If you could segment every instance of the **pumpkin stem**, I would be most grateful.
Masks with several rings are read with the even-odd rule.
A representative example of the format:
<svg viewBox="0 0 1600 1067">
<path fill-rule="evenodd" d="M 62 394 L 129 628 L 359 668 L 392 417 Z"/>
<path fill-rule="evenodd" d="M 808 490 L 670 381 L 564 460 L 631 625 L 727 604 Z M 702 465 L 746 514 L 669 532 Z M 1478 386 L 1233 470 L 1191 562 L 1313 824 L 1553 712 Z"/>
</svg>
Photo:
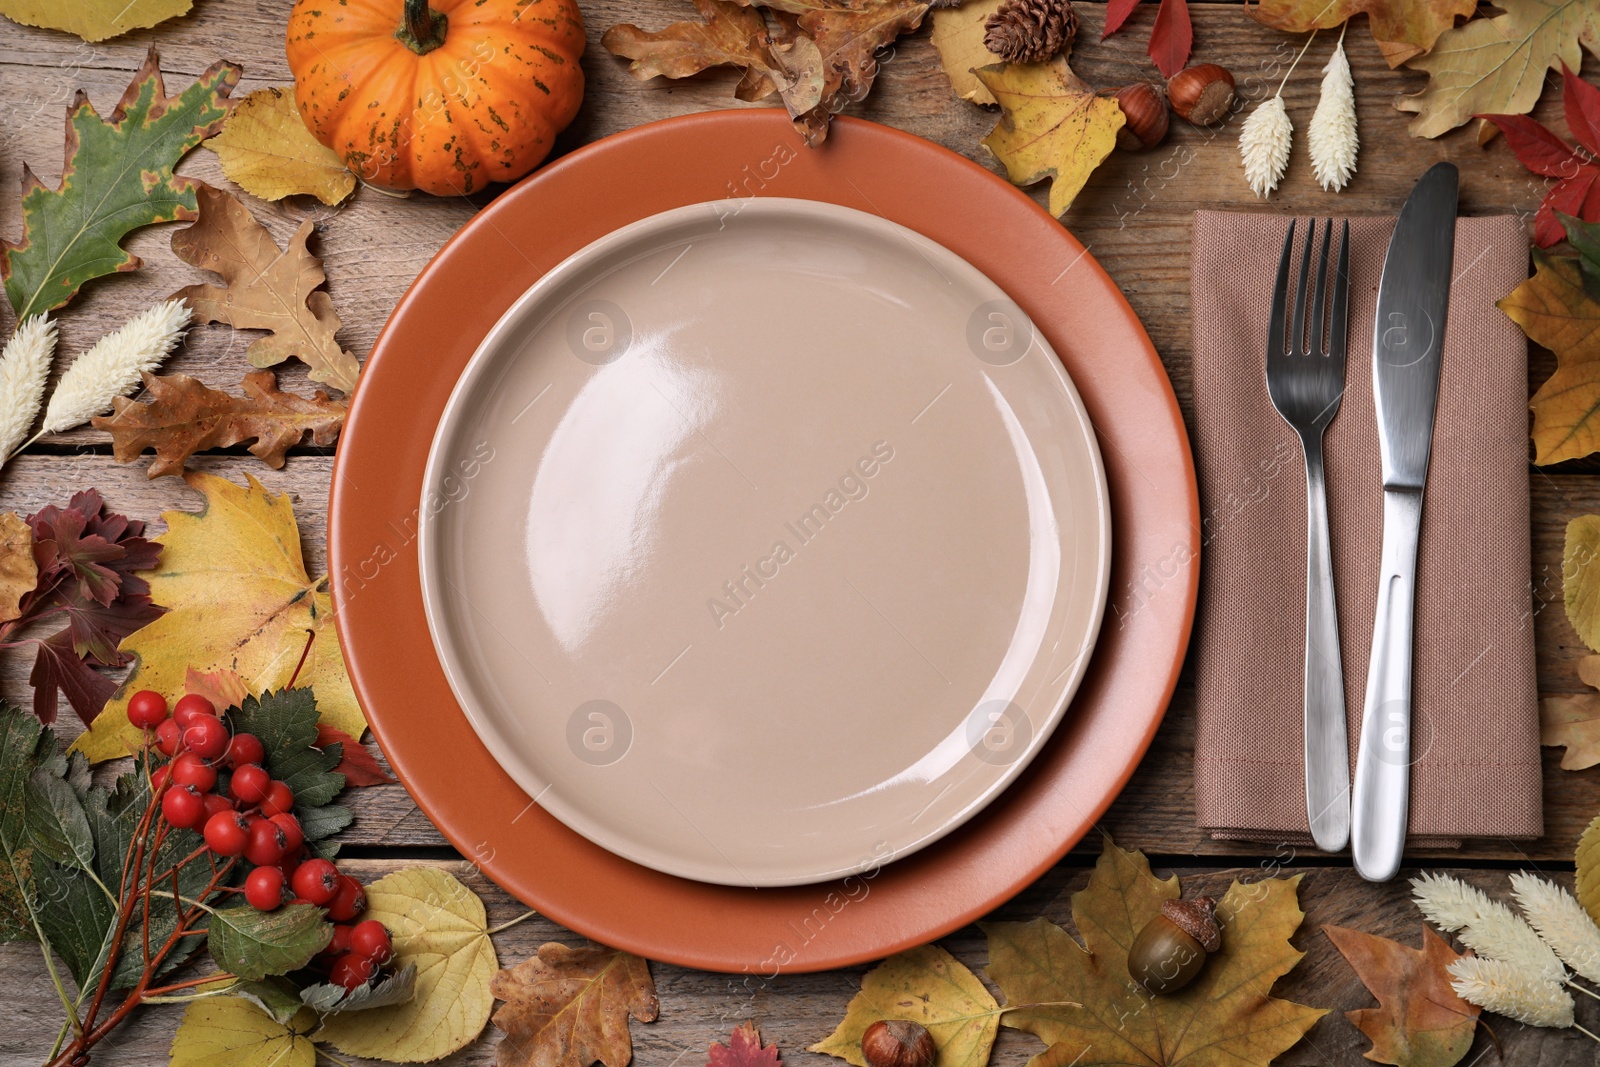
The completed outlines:
<svg viewBox="0 0 1600 1067">
<path fill-rule="evenodd" d="M 447 16 L 430 8 L 427 0 L 404 0 L 404 14 L 402 23 L 393 35 L 416 55 L 424 55 L 444 44 L 447 28 Z"/>
</svg>

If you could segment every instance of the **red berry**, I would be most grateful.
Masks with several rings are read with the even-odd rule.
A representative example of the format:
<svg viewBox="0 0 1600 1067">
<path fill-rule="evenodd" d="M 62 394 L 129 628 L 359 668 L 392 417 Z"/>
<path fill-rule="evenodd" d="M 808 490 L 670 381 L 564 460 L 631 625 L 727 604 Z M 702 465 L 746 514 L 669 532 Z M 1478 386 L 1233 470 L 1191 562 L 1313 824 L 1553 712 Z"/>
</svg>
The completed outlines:
<svg viewBox="0 0 1600 1067">
<path fill-rule="evenodd" d="M 207 846 L 217 855 L 231 857 L 243 855 L 250 840 L 250 831 L 243 817 L 237 812 L 229 810 L 212 815 L 204 824 L 204 836 Z"/>
<path fill-rule="evenodd" d="M 336 922 L 348 922 L 363 912 L 366 904 L 364 890 L 359 881 L 347 875 L 341 875 L 335 895 L 327 904 L 327 917 Z"/>
<path fill-rule="evenodd" d="M 335 924 L 330 942 L 318 955 L 330 960 L 351 951 L 351 943 L 352 929 L 349 925 L 341 924 Z"/>
<path fill-rule="evenodd" d="M 168 717 L 167 701 L 160 694 L 150 690 L 137 691 L 130 699 L 127 709 L 127 716 L 132 725 L 145 729 L 155 728 Z"/>
<path fill-rule="evenodd" d="M 284 880 L 282 872 L 275 867 L 264 866 L 255 868 L 246 878 L 245 887 L 245 895 L 248 902 L 256 909 L 262 911 L 271 911 L 282 905 L 284 898 Z"/>
<path fill-rule="evenodd" d="M 351 953 L 339 957 L 330 968 L 329 981 L 348 990 L 353 990 L 369 982 L 377 968 L 374 962 L 357 954 Z"/>
<path fill-rule="evenodd" d="M 380 964 L 388 959 L 393 949 L 388 931 L 378 920 L 364 920 L 353 927 L 349 936 L 349 947 L 351 951 Z"/>
<path fill-rule="evenodd" d="M 228 747 L 230 738 L 226 724 L 214 717 L 196 715 L 183 730 L 183 742 L 185 747 L 207 760 L 215 759 L 222 756 Z"/>
<path fill-rule="evenodd" d="M 304 841 L 303 831 L 297 819 L 291 814 L 279 814 L 271 817 L 269 821 L 280 828 L 285 838 L 285 853 L 297 853 Z"/>
<path fill-rule="evenodd" d="M 182 731 L 174 720 L 168 719 L 161 722 L 156 729 L 157 748 L 164 754 L 170 756 L 177 752 L 182 742 Z"/>
<path fill-rule="evenodd" d="M 159 792 L 169 781 L 171 777 L 171 764 L 164 764 L 155 768 L 151 773 L 151 784 L 153 792 Z"/>
<path fill-rule="evenodd" d="M 203 798 L 206 820 L 221 812 L 233 812 L 233 805 L 227 798 L 215 793 L 208 793 Z"/>
<path fill-rule="evenodd" d="M 207 793 L 215 786 L 217 779 L 217 772 L 196 753 L 192 751 L 187 751 L 178 755 L 171 763 L 173 781 L 179 784 L 192 786 L 201 793 Z"/>
<path fill-rule="evenodd" d="M 264 746 L 257 736 L 247 733 L 237 733 L 231 740 L 226 757 L 231 766 L 237 768 L 247 764 L 260 764 L 265 757 Z"/>
<path fill-rule="evenodd" d="M 191 786 L 175 785 L 164 794 L 162 801 L 162 812 L 167 821 L 173 826 L 180 829 L 193 829 L 199 826 L 204 816 L 204 802 L 200 793 Z"/>
<path fill-rule="evenodd" d="M 179 699 L 173 709 L 172 717 L 182 728 L 186 728 L 199 716 L 216 717 L 217 711 L 213 704 L 206 698 L 197 694 L 188 694 Z"/>
<path fill-rule="evenodd" d="M 279 814 L 286 814 L 292 811 L 294 803 L 294 795 L 291 789 L 283 781 L 273 780 L 265 797 L 260 804 L 262 813 L 268 817 Z"/>
<path fill-rule="evenodd" d="M 262 820 L 250 826 L 248 830 L 248 843 L 245 848 L 244 855 L 250 862 L 259 866 L 275 865 L 281 860 L 286 850 L 286 838 L 282 828 L 268 820 Z"/>
<path fill-rule="evenodd" d="M 302 862 L 301 848 L 290 848 L 276 866 L 284 872 L 286 879 L 291 879 L 294 873 Z"/>
<path fill-rule="evenodd" d="M 314 858 L 305 861 L 299 865 L 292 878 L 292 888 L 297 897 L 304 898 L 307 902 L 320 906 L 327 905 L 340 887 L 340 876 L 332 862 L 321 858 Z"/>
<path fill-rule="evenodd" d="M 230 782 L 229 789 L 232 796 L 248 806 L 259 805 L 267 796 L 271 783 L 270 775 L 262 768 L 253 764 L 245 764 L 235 771 Z"/>
</svg>

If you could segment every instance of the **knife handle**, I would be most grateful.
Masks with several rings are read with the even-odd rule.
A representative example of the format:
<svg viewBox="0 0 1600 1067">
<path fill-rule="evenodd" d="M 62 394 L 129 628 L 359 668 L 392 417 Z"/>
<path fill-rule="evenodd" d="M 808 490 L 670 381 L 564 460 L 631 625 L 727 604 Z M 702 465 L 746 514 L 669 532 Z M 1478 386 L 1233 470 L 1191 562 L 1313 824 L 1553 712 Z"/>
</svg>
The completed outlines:
<svg viewBox="0 0 1600 1067">
<path fill-rule="evenodd" d="M 1380 580 L 1353 793 L 1351 835 L 1355 869 L 1366 881 L 1389 881 L 1399 869 L 1408 826 L 1411 749 L 1415 577 L 1423 498 L 1420 489 L 1384 489 L 1383 541 Z"/>
</svg>

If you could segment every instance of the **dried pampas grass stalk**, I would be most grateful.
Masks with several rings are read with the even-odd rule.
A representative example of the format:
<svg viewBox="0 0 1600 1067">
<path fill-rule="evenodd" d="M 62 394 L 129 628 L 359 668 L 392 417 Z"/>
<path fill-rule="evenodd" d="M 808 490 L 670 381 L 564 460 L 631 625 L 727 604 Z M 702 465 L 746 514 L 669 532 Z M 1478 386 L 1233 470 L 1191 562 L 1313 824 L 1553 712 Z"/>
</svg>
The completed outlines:
<svg viewBox="0 0 1600 1067">
<path fill-rule="evenodd" d="M 1359 144 L 1352 72 L 1342 44 L 1344 33 L 1342 28 L 1340 38 L 1324 70 L 1319 101 L 1308 129 L 1309 152 L 1315 175 L 1324 190 L 1338 191 L 1348 184 L 1355 172 Z"/>
<path fill-rule="evenodd" d="M 1573 896 L 1562 888 L 1523 872 L 1511 875 L 1512 889 L 1529 923 L 1562 960 L 1581 976 L 1600 983 L 1600 929 Z"/>
<path fill-rule="evenodd" d="M 1286 171 L 1292 144 L 1293 127 L 1281 95 L 1288 79 L 1317 34 L 1314 30 L 1281 81 L 1276 94 L 1257 107 L 1245 121 L 1239 137 L 1240 154 L 1247 181 L 1256 195 L 1264 197 L 1276 190 Z"/>
<path fill-rule="evenodd" d="M 142 374 L 154 370 L 174 348 L 190 319 L 190 309 L 182 300 L 170 300 L 151 307 L 77 357 L 60 380 L 50 398 L 40 434 L 60 432 L 83 423 L 111 408 L 113 399 L 124 395 L 140 383 Z"/>
<path fill-rule="evenodd" d="M 44 390 L 57 342 L 57 324 L 42 315 L 32 315 L 21 322 L 0 356 L 0 464 L 11 457 L 22 444 L 39 413 Z"/>
<path fill-rule="evenodd" d="M 1558 983 L 1529 973 L 1509 962 L 1468 956 L 1454 961 L 1448 967 L 1454 991 L 1464 999 L 1482 1008 L 1536 1027 L 1567 1028 L 1575 1026 L 1573 999 Z"/>
<path fill-rule="evenodd" d="M 1444 931 L 1456 933 L 1461 941 L 1484 958 L 1505 962 L 1534 977 L 1557 983 L 1567 981 L 1567 971 L 1556 955 L 1531 926 L 1509 908 L 1475 888 L 1448 876 L 1426 873 L 1413 880 L 1413 899 L 1426 918 Z"/>
</svg>

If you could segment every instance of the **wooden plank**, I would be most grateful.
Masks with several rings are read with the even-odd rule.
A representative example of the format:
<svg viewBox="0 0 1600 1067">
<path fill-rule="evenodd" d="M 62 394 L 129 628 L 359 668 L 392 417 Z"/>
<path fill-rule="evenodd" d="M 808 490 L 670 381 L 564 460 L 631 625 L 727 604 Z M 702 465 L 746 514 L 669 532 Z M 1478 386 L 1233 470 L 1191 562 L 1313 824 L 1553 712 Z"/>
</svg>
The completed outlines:
<svg viewBox="0 0 1600 1067">
<path fill-rule="evenodd" d="M 662 1007 L 658 1023 L 632 1026 L 637 1065 L 698 1067 L 708 1046 L 746 1018 L 755 1019 L 767 1040 L 777 1042 L 788 1067 L 837 1067 L 839 1061 L 804 1049 L 827 1035 L 839 1021 L 865 967 L 809 975 L 729 976 L 657 964 L 651 966 Z M 1277 1063 L 1286 1067 L 1323 1067 L 1360 1064 L 1367 1042 L 1340 1013 L 1373 1002 L 1319 928 L 1326 923 L 1352 927 L 1417 945 L 1422 920 L 1409 901 L 1404 880 L 1377 887 L 1360 881 L 1346 868 L 1306 867 L 1287 871 L 1304 875 L 1299 896 L 1307 916 L 1293 942 L 1307 953 L 1297 968 L 1274 988 L 1275 995 L 1334 1010 Z M 0 944 L 0 968 L 11 990 L 7 1026 L 0 1029 L 0 1063 L 37 1063 L 54 1038 L 62 1016 L 34 944 Z M 1540 1031 L 1496 1019 L 1493 1024 L 1504 1047 L 1504 1063 L 1545 1067 L 1594 1063 L 1590 1040 L 1572 1031 Z M 178 1011 L 165 1005 L 145 1008 L 114 1035 L 106 1063 L 163 1063 Z M 1087 884 L 1087 870 L 1057 868 L 990 918 L 1019 921 L 1041 915 L 1070 928 L 1070 894 Z M 581 939 L 539 916 L 494 937 L 502 966 L 525 960 L 544 942 L 581 943 Z M 1179 870 L 1187 893 L 1221 895 L 1234 880 L 1251 882 L 1283 873 L 1271 865 L 1220 871 Z M 485 898 L 491 926 L 518 916 L 521 908 L 465 863 L 443 864 Z M 992 1062 L 995 1067 L 1020 1067 L 1043 1046 L 1029 1034 L 1002 1028 Z M 966 927 L 940 942 L 975 971 L 986 962 L 985 940 L 976 927 Z M 445 1062 L 460 1067 L 491 1064 L 498 1036 L 491 1026 L 479 1041 Z M 410 863 L 402 860 L 345 861 L 345 867 L 366 882 Z M 1449 871 L 1498 896 L 1508 896 L 1504 871 Z M 1489 1038 L 1481 1032 L 1466 1064 L 1492 1054 Z M 1599 1013 L 1592 1004 L 1580 1004 L 1577 1016 L 1587 1023 Z M 1570 875 L 1554 878 L 1570 886 Z"/>
</svg>

